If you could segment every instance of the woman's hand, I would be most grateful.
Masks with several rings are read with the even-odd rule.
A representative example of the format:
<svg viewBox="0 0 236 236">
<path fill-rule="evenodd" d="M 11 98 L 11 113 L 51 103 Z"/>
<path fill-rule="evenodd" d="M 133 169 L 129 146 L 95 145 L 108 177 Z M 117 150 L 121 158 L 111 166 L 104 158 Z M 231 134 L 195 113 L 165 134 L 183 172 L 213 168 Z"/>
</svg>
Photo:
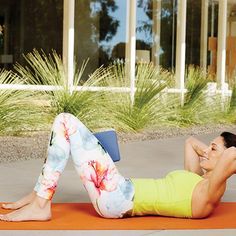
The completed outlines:
<svg viewBox="0 0 236 236">
<path fill-rule="evenodd" d="M 193 137 L 189 137 L 185 142 L 185 153 L 184 166 L 186 170 L 196 173 L 200 175 L 203 175 L 204 173 L 200 165 L 201 157 L 206 157 L 206 153 L 207 152 L 203 151 L 207 149 L 207 145 Z"/>
<path fill-rule="evenodd" d="M 198 156 L 201 157 L 207 157 L 207 155 L 206 151 L 201 148 L 197 145 L 193 145 L 193 148 Z"/>
</svg>

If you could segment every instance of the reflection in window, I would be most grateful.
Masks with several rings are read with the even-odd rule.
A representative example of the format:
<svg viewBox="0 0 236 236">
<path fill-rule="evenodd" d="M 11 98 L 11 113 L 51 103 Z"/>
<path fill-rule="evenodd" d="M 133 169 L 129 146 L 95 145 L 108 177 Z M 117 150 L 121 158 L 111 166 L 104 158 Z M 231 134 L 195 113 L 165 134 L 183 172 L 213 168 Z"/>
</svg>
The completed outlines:
<svg viewBox="0 0 236 236">
<path fill-rule="evenodd" d="M 152 61 L 156 65 L 160 65 L 165 68 L 169 69 L 173 69 L 175 65 L 175 60 L 176 26 L 176 20 L 177 4 L 176 0 L 167 0 L 163 1 L 149 0 L 137 0 L 137 11 L 136 34 L 136 56 L 137 61 L 143 61 L 147 62 Z"/>
<path fill-rule="evenodd" d="M 188 0 L 187 3 L 187 9 L 186 30 L 186 64 L 189 65 L 193 64 L 194 65 L 200 65 L 200 47 L 201 27 L 201 4 L 202 0 Z"/>
<path fill-rule="evenodd" d="M 161 20 L 161 39 L 160 37 L 161 42 L 160 61 L 160 65 L 161 65 L 165 68 L 172 70 L 173 70 L 175 66 L 176 46 L 176 36 L 177 28 L 176 30 L 177 14 L 177 0 L 164 0 L 166 1 L 162 1 Z"/>
<path fill-rule="evenodd" d="M 1 20 L 0 23 L 0 55 L 4 53 L 4 24 Z"/>
<path fill-rule="evenodd" d="M 125 58 L 126 24 L 126 1 L 122 0 L 76 0 L 75 9 L 75 56 L 76 60 L 79 65 L 89 57 L 89 62 L 87 66 L 85 74 L 90 74 L 97 68 L 102 65 L 107 65 L 115 60 Z"/>
<path fill-rule="evenodd" d="M 217 54 L 217 46 L 218 26 L 218 12 L 219 6 L 217 1 L 213 0 L 209 0 L 208 5 L 208 51 L 207 58 L 208 72 L 214 75 L 216 74 Z"/>
<path fill-rule="evenodd" d="M 38 50 L 43 50 L 48 53 L 55 49 L 59 55 L 62 53 L 62 43 L 63 21 L 63 0 L 6 0 L 0 0 L 0 25 L 4 27 L 3 34 L 4 32 L 4 38 L 3 43 L 0 35 L 0 54 L 5 54 L 1 56 L 0 67 L 12 68 L 12 64 L 16 62 L 24 63 L 22 55 L 32 51 L 35 47 Z"/>
</svg>

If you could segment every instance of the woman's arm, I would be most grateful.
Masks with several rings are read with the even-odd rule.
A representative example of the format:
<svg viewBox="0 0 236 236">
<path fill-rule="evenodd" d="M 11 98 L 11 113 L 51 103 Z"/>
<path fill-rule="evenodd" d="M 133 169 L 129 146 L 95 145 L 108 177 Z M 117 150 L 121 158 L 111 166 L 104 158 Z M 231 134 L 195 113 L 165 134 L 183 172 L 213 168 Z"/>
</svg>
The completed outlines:
<svg viewBox="0 0 236 236">
<path fill-rule="evenodd" d="M 200 157 L 203 157 L 204 155 L 204 151 L 208 146 L 202 142 L 193 137 L 189 137 L 185 142 L 185 151 L 184 166 L 185 170 L 187 170 L 196 173 L 200 175 L 203 175 L 204 173 L 201 167 L 200 166 Z"/>
</svg>

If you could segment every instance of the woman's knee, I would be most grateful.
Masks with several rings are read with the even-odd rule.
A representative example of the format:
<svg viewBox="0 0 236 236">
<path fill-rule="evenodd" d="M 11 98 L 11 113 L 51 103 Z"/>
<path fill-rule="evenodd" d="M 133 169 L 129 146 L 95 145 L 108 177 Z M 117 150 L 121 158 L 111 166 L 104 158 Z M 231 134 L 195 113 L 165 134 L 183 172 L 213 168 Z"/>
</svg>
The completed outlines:
<svg viewBox="0 0 236 236">
<path fill-rule="evenodd" d="M 55 120 L 64 120 L 66 117 L 66 119 L 74 117 L 72 118 L 76 118 L 75 117 L 73 114 L 69 113 L 63 113 L 65 112 L 58 114 L 55 118 Z"/>
<path fill-rule="evenodd" d="M 64 123 L 68 123 L 66 124 L 75 123 L 82 123 L 77 117 L 70 113 L 61 113 L 57 115 L 54 120 L 54 123 L 59 123 L 57 122 Z"/>
</svg>

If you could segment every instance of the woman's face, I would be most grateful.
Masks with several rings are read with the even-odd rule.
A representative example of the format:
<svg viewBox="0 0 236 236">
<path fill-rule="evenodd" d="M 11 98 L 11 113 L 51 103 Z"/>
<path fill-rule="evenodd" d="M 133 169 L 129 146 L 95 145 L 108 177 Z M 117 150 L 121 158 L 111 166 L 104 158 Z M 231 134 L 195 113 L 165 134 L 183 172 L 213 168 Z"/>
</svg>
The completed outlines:
<svg viewBox="0 0 236 236">
<path fill-rule="evenodd" d="M 210 144 L 207 149 L 204 150 L 204 157 L 201 158 L 200 166 L 207 171 L 213 170 L 216 165 L 217 162 L 222 155 L 224 151 L 226 148 L 224 145 L 224 141 L 223 137 L 219 136 L 220 137 L 216 137 Z"/>
</svg>

